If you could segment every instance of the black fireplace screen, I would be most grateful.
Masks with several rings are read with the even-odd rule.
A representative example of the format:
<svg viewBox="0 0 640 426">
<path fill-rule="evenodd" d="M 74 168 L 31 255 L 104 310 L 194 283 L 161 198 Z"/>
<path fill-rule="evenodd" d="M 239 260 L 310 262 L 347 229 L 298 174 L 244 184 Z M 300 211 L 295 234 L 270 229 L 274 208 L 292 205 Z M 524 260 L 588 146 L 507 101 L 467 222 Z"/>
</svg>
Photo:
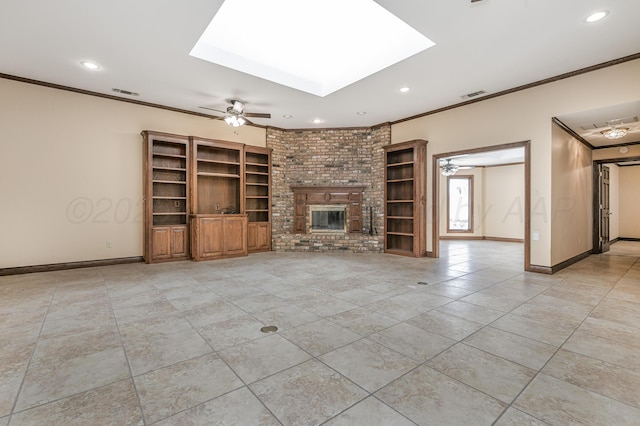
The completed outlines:
<svg viewBox="0 0 640 426">
<path fill-rule="evenodd" d="M 315 210 L 310 213 L 312 213 L 311 227 L 312 231 L 344 231 L 345 223 L 345 210 Z"/>
</svg>

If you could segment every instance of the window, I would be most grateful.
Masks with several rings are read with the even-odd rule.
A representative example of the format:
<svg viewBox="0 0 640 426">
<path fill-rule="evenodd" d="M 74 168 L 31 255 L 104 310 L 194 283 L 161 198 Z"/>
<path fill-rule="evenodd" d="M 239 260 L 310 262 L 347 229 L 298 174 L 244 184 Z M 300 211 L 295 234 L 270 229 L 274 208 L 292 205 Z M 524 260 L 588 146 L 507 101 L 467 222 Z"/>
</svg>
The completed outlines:
<svg viewBox="0 0 640 426">
<path fill-rule="evenodd" d="M 473 176 L 449 176 L 447 184 L 447 221 L 448 225 L 447 232 L 473 232 Z"/>
</svg>

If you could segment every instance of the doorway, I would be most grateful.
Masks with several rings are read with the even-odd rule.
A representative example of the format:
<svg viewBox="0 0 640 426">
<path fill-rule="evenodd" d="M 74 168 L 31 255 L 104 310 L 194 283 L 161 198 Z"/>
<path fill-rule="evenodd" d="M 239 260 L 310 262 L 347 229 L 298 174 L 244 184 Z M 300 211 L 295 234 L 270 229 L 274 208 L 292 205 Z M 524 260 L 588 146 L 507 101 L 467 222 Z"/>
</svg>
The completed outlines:
<svg viewBox="0 0 640 426">
<path fill-rule="evenodd" d="M 440 162 L 445 159 L 467 155 L 484 153 L 488 153 L 516 148 L 523 148 L 524 154 L 524 206 L 522 207 L 524 218 L 523 217 L 524 227 L 524 271 L 531 271 L 530 248 L 530 222 L 531 188 L 530 141 L 519 142 L 485 147 L 438 154 L 433 154 L 432 174 L 432 245 L 431 256 L 438 258 L 440 253 L 440 221 L 442 216 L 440 211 L 441 205 L 440 185 L 441 173 Z"/>
<path fill-rule="evenodd" d="M 617 233 L 611 236 L 611 217 L 616 215 L 620 216 L 620 212 L 612 210 L 610 196 L 612 191 L 611 184 L 611 171 L 609 165 L 627 166 L 640 167 L 637 163 L 640 161 L 640 157 L 621 157 L 593 161 L 593 232 L 592 253 L 597 254 L 606 253 L 611 249 L 611 245 L 619 239 Z M 620 253 L 620 246 L 615 250 Z"/>
</svg>

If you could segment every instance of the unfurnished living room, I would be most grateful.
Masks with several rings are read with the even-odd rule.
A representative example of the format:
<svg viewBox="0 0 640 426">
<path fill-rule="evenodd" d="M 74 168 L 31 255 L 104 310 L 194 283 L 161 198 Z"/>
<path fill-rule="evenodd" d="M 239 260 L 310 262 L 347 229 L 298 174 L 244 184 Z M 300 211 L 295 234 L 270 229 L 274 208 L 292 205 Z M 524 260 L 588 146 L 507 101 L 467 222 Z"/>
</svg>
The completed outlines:
<svg viewBox="0 0 640 426">
<path fill-rule="evenodd" d="M 0 425 L 637 425 L 640 421 L 640 92 L 640 1 L 465 0 L 439 1 L 346 0 L 195 0 L 187 2 L 123 1 L 106 2 L 6 0 L 0 9 L 0 292 Z"/>
</svg>

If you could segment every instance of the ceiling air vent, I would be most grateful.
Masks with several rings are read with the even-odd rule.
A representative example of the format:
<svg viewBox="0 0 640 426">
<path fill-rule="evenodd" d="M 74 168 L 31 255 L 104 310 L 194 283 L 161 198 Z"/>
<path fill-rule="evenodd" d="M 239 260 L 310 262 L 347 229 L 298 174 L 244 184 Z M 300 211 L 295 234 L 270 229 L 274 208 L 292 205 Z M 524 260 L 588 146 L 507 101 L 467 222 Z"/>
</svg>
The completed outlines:
<svg viewBox="0 0 640 426">
<path fill-rule="evenodd" d="M 139 93 L 121 89 L 116 88 L 112 88 L 112 91 L 118 93 L 126 95 L 134 96 L 138 96 L 140 95 Z"/>
<path fill-rule="evenodd" d="M 586 124 L 579 126 L 584 130 L 590 130 L 608 127 L 612 127 L 612 124 L 617 125 L 629 124 L 640 121 L 637 116 L 632 116 L 634 117 L 629 117 L 617 119 L 613 119 L 601 122 L 592 123 Z"/>
<path fill-rule="evenodd" d="M 485 90 L 481 90 L 474 92 L 459 96 L 463 99 L 468 99 L 482 95 L 483 95 L 487 93 Z"/>
</svg>

